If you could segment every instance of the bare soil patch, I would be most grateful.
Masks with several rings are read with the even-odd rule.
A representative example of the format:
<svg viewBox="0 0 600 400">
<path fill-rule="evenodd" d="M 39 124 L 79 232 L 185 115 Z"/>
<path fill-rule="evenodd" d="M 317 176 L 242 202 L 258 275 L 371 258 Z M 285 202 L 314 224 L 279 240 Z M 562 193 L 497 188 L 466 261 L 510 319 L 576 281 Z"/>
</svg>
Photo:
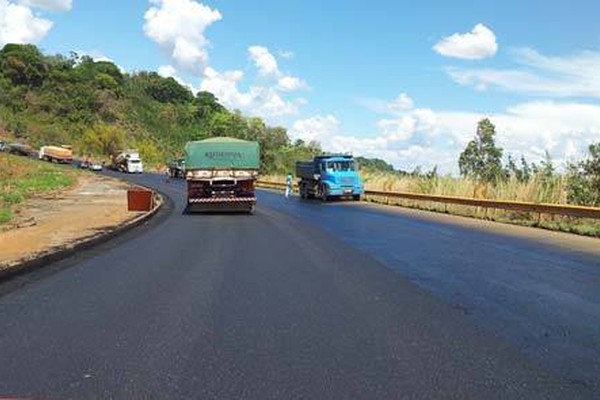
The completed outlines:
<svg viewBox="0 0 600 400">
<path fill-rule="evenodd" d="M 24 260 L 28 260 L 57 248 L 63 247 L 120 225 L 137 217 L 140 213 L 127 211 L 127 184 L 115 179 L 93 174 L 84 174 L 79 176 L 77 185 L 72 189 L 34 198 L 26 201 L 19 208 L 19 212 L 9 228 L 0 234 L 0 269 L 8 268 Z"/>
</svg>

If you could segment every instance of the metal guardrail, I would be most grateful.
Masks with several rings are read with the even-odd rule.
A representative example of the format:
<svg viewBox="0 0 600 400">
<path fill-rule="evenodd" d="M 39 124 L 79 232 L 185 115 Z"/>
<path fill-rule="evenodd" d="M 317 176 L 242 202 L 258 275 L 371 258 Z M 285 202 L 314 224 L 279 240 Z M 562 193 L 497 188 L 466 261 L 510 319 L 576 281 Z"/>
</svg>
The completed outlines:
<svg viewBox="0 0 600 400">
<path fill-rule="evenodd" d="M 600 219 L 600 208 L 559 204 L 536 203 L 524 202 L 495 200 L 479 199 L 451 196 L 430 195 L 406 192 L 392 192 L 367 190 L 364 195 L 401 199 L 432 202 L 456 205 L 479 207 L 486 209 L 497 209 L 545 214 L 562 215 L 583 218 Z M 258 181 L 257 184 L 264 187 L 281 188 L 285 187 L 285 183 L 262 181 Z"/>
</svg>

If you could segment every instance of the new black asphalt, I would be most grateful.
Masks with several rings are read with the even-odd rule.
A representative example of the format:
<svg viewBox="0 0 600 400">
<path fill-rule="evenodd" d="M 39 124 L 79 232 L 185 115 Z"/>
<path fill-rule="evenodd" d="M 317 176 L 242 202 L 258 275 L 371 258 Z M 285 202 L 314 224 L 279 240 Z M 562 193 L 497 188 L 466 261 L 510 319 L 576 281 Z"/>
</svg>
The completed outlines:
<svg viewBox="0 0 600 400">
<path fill-rule="evenodd" d="M 163 177 L 146 175 L 129 178 L 156 188 L 172 199 L 155 221 L 101 247 L 0 285 L 0 396 L 39 399 L 357 399 L 497 398 L 548 399 L 596 398 L 600 371 L 597 359 L 598 337 L 600 263 L 593 256 L 476 228 L 400 214 L 390 210 L 346 203 L 324 204 L 283 199 L 281 195 L 261 192 L 256 215 L 183 215 L 184 185 L 180 182 L 165 183 Z M 557 322 L 569 333 L 555 338 Z M 545 323 L 547 337 L 538 329 Z M 547 355 L 557 349 L 563 353 Z"/>
</svg>

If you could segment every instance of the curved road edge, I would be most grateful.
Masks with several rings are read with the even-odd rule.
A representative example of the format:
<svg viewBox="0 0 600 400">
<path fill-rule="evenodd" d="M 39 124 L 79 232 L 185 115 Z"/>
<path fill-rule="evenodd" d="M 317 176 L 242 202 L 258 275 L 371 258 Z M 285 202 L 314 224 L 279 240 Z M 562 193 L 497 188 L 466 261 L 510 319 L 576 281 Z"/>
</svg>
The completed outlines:
<svg viewBox="0 0 600 400">
<path fill-rule="evenodd" d="M 119 236 L 147 222 L 158 213 L 158 212 L 166 203 L 166 196 L 155 189 L 139 185 L 135 185 L 152 191 L 154 196 L 154 206 L 152 210 L 136 217 L 132 220 L 126 221 L 114 227 L 105 229 L 98 233 L 81 238 L 72 243 L 52 248 L 45 252 L 38 255 L 31 259 L 24 260 L 6 269 L 0 271 L 0 284 L 11 279 L 42 268 L 48 265 L 62 260 L 74 255 L 79 252 L 90 249 L 99 245 L 106 243 Z M 132 183 L 127 181 L 123 182 Z"/>
</svg>

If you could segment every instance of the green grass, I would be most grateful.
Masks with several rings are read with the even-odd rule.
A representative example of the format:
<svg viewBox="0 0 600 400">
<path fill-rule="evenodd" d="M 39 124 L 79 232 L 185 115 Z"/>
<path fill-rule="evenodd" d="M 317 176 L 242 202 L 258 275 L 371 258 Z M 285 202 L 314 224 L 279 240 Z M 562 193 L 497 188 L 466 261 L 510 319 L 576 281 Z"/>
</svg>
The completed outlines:
<svg viewBox="0 0 600 400">
<path fill-rule="evenodd" d="M 0 225 L 8 223 L 12 218 L 12 213 L 10 209 L 6 208 L 0 208 Z"/>
<path fill-rule="evenodd" d="M 76 181 L 76 172 L 65 166 L 59 166 L 39 161 L 11 155 L 0 153 L 0 225 L 4 225 L 8 223 L 13 219 L 15 212 L 17 206 L 30 198 L 62 189 L 72 186 Z"/>
</svg>

